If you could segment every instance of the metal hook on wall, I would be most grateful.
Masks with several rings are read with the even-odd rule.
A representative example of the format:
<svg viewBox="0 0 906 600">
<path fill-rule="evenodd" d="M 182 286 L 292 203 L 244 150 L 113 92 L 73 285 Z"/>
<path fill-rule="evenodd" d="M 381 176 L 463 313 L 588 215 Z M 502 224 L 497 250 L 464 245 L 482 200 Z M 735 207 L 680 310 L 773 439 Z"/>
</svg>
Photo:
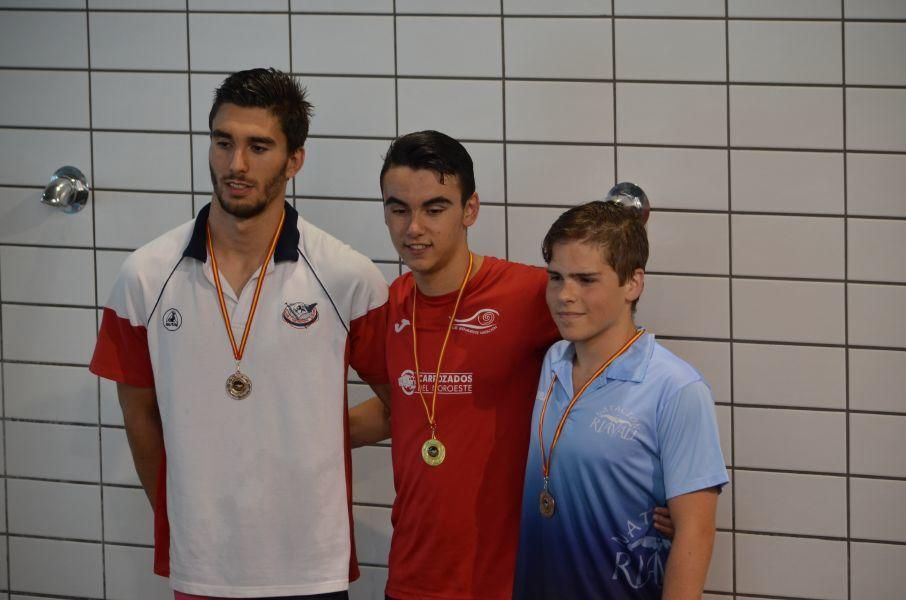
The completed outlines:
<svg viewBox="0 0 906 600">
<path fill-rule="evenodd" d="M 89 194 L 89 188 L 84 175 L 77 167 L 65 166 L 57 170 L 44 190 L 42 197 L 42 203 L 62 210 L 67 213 L 76 213 L 82 210 L 87 203 Z"/>
</svg>

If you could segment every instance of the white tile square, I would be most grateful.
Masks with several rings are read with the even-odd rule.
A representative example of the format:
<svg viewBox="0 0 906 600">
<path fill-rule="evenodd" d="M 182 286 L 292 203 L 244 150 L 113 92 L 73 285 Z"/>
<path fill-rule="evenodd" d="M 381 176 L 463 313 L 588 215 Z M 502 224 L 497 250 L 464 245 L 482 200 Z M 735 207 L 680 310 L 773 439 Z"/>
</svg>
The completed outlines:
<svg viewBox="0 0 906 600">
<path fill-rule="evenodd" d="M 733 210 L 759 212 L 844 214 L 844 153 L 828 153 L 732 150 L 731 155 L 732 189 Z"/>
<path fill-rule="evenodd" d="M 508 258 L 513 261 L 540 266 L 545 266 L 541 253 L 541 244 L 544 236 L 555 219 L 564 212 L 565 208 L 519 207 L 510 207 L 508 211 L 508 227 L 510 231 L 519 232 L 519 235 L 508 235 Z"/>
<path fill-rule="evenodd" d="M 153 559 L 153 550 L 149 548 L 141 548 L 107 545 L 104 549 L 105 554 L 106 596 L 109 600 L 170 600 L 173 594 L 169 587 L 167 579 L 154 575 L 152 571 Z"/>
<path fill-rule="evenodd" d="M 383 447 L 367 446 L 353 450 L 352 454 L 353 468 L 353 502 L 362 502 L 370 504 L 392 505 L 395 497 L 390 447 Z"/>
<path fill-rule="evenodd" d="M 346 242 L 356 250 L 374 260 L 396 260 L 398 256 L 383 225 L 383 204 L 379 201 L 352 201 L 313 199 L 298 199 L 297 208 L 303 218 L 337 238 Z"/>
<path fill-rule="evenodd" d="M 443 0 L 397 0 L 395 6 L 397 14 L 417 13 L 422 14 L 434 13 L 449 14 L 463 13 L 468 14 L 499 14 L 501 9 L 500 0 L 459 0 L 455 3 L 450 3 Z"/>
<path fill-rule="evenodd" d="M 726 146 L 727 141 L 727 117 L 726 90 L 725 86 L 703 85 L 653 84 L 637 84 L 619 83 L 617 87 L 617 139 L 618 143 L 696 145 Z"/>
<path fill-rule="evenodd" d="M 689 340 L 681 340 L 659 339 L 659 343 L 700 371 L 711 388 L 713 397 L 715 403 L 731 403 L 731 391 L 730 347 L 728 342 L 712 342 Z"/>
<path fill-rule="evenodd" d="M 210 138 L 208 134 L 203 135 L 191 135 L 192 169 L 192 185 L 193 191 L 197 194 L 201 193 L 207 196 L 201 204 L 198 203 L 198 198 L 193 198 L 193 203 L 196 208 L 196 210 L 211 200 L 212 187 L 209 163 L 209 158 Z M 311 141 L 306 141 L 306 160 L 310 160 L 310 155 L 308 151 L 311 145 Z M 288 186 L 288 190 L 293 189 Z"/>
<path fill-rule="evenodd" d="M 729 273 L 729 222 L 726 214 L 658 212 L 649 220 L 647 225 L 650 248 L 650 257 L 645 271 L 651 272 L 704 274 L 716 274 L 725 275 Z"/>
<path fill-rule="evenodd" d="M 92 124 L 96 128 L 150 130 L 188 130 L 188 80 L 186 75 L 159 73 L 111 73 L 97 72 L 92 74 Z"/>
<path fill-rule="evenodd" d="M 843 129 L 842 124 L 843 102 L 842 91 L 838 88 L 747 86 L 736 85 L 730 87 L 731 142 L 733 146 L 792 148 L 841 149 L 843 145 Z"/>
<path fill-rule="evenodd" d="M 94 259 L 92 251 L 85 249 L 22 247 L 9 246 L 4 248 L 0 257 L 0 287 L 3 302 L 15 302 L 84 305 L 94 305 Z"/>
<path fill-rule="evenodd" d="M 705 589 L 719 591 L 731 591 L 733 588 L 733 547 L 732 534 L 725 532 L 716 532 L 709 571 L 705 583 Z"/>
<path fill-rule="evenodd" d="M 381 199 L 379 176 L 384 157 L 390 141 L 373 140 L 320 139 L 310 139 L 306 145 L 306 162 L 300 174 L 296 176 L 296 196 Z"/>
<path fill-rule="evenodd" d="M 835 217 L 810 217 L 747 215 L 732 215 L 733 243 L 733 275 L 781 277 L 803 277 L 829 279 L 842 279 L 844 275 L 844 219 Z"/>
<path fill-rule="evenodd" d="M 97 192 L 95 210 L 97 244 L 99 247 L 135 249 L 154 239 L 169 230 L 192 219 L 192 197 L 187 194 L 155 194 L 115 192 Z"/>
<path fill-rule="evenodd" d="M 859 414 L 851 414 L 850 419 L 850 472 L 855 474 L 891 477 L 906 477 L 906 438 L 902 435 L 906 422 L 906 416 Z"/>
<path fill-rule="evenodd" d="M 387 564 L 392 528 L 390 521 L 390 509 L 381 507 L 353 506 L 353 515 L 355 523 L 356 545 L 356 551 L 358 560 L 363 563 L 377 565 Z"/>
<path fill-rule="evenodd" d="M 726 278 L 656 275 L 647 275 L 645 290 L 639 302 L 636 323 L 645 327 L 657 335 L 714 338 L 726 338 L 729 334 L 729 282 Z"/>
<path fill-rule="evenodd" d="M 838 84 L 842 82 L 842 35 L 840 23 L 814 22 L 747 21 L 729 21 L 730 80 L 744 82 Z"/>
<path fill-rule="evenodd" d="M 190 78 L 190 94 L 191 110 L 190 119 L 193 132 L 201 132 L 206 134 L 210 133 L 209 120 L 209 114 L 213 104 L 216 89 L 223 83 L 227 76 L 220 74 L 201 74 L 191 73 Z M 204 150 L 207 150 L 207 138 L 205 138 Z"/>
<path fill-rule="evenodd" d="M 853 538 L 899 542 L 906 542 L 906 521 L 899 517 L 905 504 L 906 506 L 906 481 L 853 478 L 850 481 L 850 534 Z"/>
<path fill-rule="evenodd" d="M 756 17 L 779 18 L 841 18 L 841 6 L 839 0 L 729 0 L 728 13 L 730 17 Z"/>
<path fill-rule="evenodd" d="M 292 40 L 292 58 L 294 72 L 313 73 L 377 75 L 394 75 L 394 26 L 392 17 L 374 16 L 294 15 L 291 22 Z"/>
<path fill-rule="evenodd" d="M 314 104 L 315 115 L 311 122 L 310 134 L 315 135 L 370 136 L 395 137 L 396 129 L 396 101 L 394 79 L 386 78 L 309 77 L 303 81 L 309 92 L 308 100 Z"/>
<path fill-rule="evenodd" d="M 111 290 L 122 265 L 131 252 L 123 251 L 110 251 L 100 250 L 96 252 L 97 267 L 97 284 L 99 304 L 103 306 L 107 302 Z"/>
<path fill-rule="evenodd" d="M 847 210 L 850 215 L 864 215 L 906 217 L 906 155 L 856 154 L 850 152 L 847 156 Z"/>
<path fill-rule="evenodd" d="M 470 77 L 498 77 L 502 75 L 501 24 L 499 17 L 397 17 L 396 22 L 397 69 L 399 75 Z M 462 43 L 467 38 L 469 43 Z"/>
<path fill-rule="evenodd" d="M 846 481 L 845 477 L 834 477 L 784 473 L 757 472 L 741 470 L 736 473 L 734 482 L 736 494 L 736 527 L 742 530 L 836 537 L 845 537 L 847 512 Z"/>
<path fill-rule="evenodd" d="M 554 19 L 512 18 L 504 20 L 505 68 L 507 77 L 592 78 L 611 78 L 613 73 L 612 50 L 612 24 L 610 19 L 586 18 L 579 19 L 561 18 Z"/>
<path fill-rule="evenodd" d="M 503 111 L 502 86 L 500 81 L 433 80 L 425 79 L 399 79 L 398 84 L 398 108 L 399 120 L 398 129 L 401 134 L 428 129 L 438 130 L 459 139 L 500 141 L 503 134 Z"/>
<path fill-rule="evenodd" d="M 179 191 L 191 191 L 190 173 L 191 163 L 190 159 L 189 136 L 181 134 L 123 133 L 99 133 L 94 134 L 94 149 L 96 186 L 102 188 Z"/>
<path fill-rule="evenodd" d="M 2 70 L 0 74 L 0 125 L 46 127 L 70 127 L 87 128 L 89 123 L 88 98 L 88 74 L 84 72 Z"/>
<path fill-rule="evenodd" d="M 6 427 L 6 460 L 7 474 L 13 476 L 34 477 L 72 481 L 99 482 L 99 446 L 97 427 L 78 426 L 21 422 L 7 422 Z"/>
<path fill-rule="evenodd" d="M 385 13 L 393 13 L 393 0 L 291 0 L 291 11 L 296 12 L 362 12 Z"/>
<path fill-rule="evenodd" d="M 681 3 L 670 0 L 615 0 L 615 14 L 620 15 L 661 16 L 724 16 L 724 3 L 720 0 L 685 0 Z"/>
<path fill-rule="evenodd" d="M 159 69 L 186 70 L 188 56 L 185 14 L 176 13 L 156 13 L 92 12 L 90 18 L 91 68 L 120 69 Z"/>
<path fill-rule="evenodd" d="M 80 364 L 87 365 L 90 360 L 96 337 L 96 317 L 94 309 L 52 307 L 21 305 L 5 305 L 3 309 L 2 320 L 3 342 L 3 359 L 10 360 Z"/>
<path fill-rule="evenodd" d="M 0 65 L 14 67 L 41 67 L 88 68 L 88 49 L 86 39 L 86 18 L 84 12 L 47 12 L 5 11 L 0 14 Z"/>
<path fill-rule="evenodd" d="M 668 208 L 716 210 L 727 210 L 728 168 L 727 152 L 722 150 L 670 148 L 620 147 L 617 150 L 619 180 L 637 182 L 642 186 L 655 209 Z"/>
<path fill-rule="evenodd" d="M 360 568 L 360 579 L 350 583 L 349 593 L 351 600 L 380 600 L 386 586 L 388 576 L 388 572 L 387 568 L 366 566 L 362 565 Z"/>
<path fill-rule="evenodd" d="M 53 540 L 9 537 L 9 575 L 11 588 L 25 593 L 52 594 L 67 597 L 103 597 L 103 567 L 100 544 Z"/>
<path fill-rule="evenodd" d="M 863 280 L 897 282 L 906 282 L 906 264 L 901 258 L 906 255 L 906 221 L 871 219 L 848 219 L 848 278 L 855 280 Z"/>
<path fill-rule="evenodd" d="M 86 485 L 52 482 L 11 479 L 7 482 L 7 505 L 10 533 L 36 536 L 59 537 L 97 541 L 101 540 L 101 500 L 99 487 L 95 485 Z"/>
<path fill-rule="evenodd" d="M 116 384 L 113 381 L 99 378 L 100 388 L 100 395 L 101 425 L 115 425 L 122 426 L 124 423 L 121 409 L 118 401 Z"/>
<path fill-rule="evenodd" d="M 85 0 L 0 0 L 0 7 L 19 8 L 55 8 L 78 9 L 85 8 Z"/>
<path fill-rule="evenodd" d="M 893 412 L 906 414 L 906 398 L 901 391 L 906 388 L 906 352 L 897 351 L 860 349 L 849 349 L 849 376 L 850 408 L 854 410 Z"/>
<path fill-rule="evenodd" d="M 721 492 L 719 496 L 716 514 L 716 520 L 715 524 L 718 529 L 732 529 L 733 495 L 733 480 L 735 476 L 732 470 L 728 470 L 730 482 L 721 488 Z"/>
<path fill-rule="evenodd" d="M 84 367 L 75 367 L 18 363 L 4 364 L 4 391 L 5 415 L 9 418 L 66 422 L 97 423 L 98 417 L 98 379 Z"/>
<path fill-rule="evenodd" d="M 906 23 L 846 23 L 846 72 L 848 85 L 906 85 L 906 65 L 902 59 L 906 52 Z"/>
<path fill-rule="evenodd" d="M 737 534 L 736 539 L 736 592 L 778 596 L 815 597 L 830 600 L 845 600 L 847 596 L 847 555 L 846 542 L 816 539 L 804 539 L 775 536 Z"/>
<path fill-rule="evenodd" d="M 844 0 L 844 14 L 846 19 L 906 19 L 906 8 L 900 0 Z"/>
<path fill-rule="evenodd" d="M 744 467 L 836 473 L 844 473 L 846 469 L 846 413 L 838 412 L 750 408 L 737 407 L 734 412 L 735 463 L 737 479 L 740 475 L 739 467 Z"/>
<path fill-rule="evenodd" d="M 504 144 L 493 143 L 467 142 L 463 145 L 472 158 L 477 192 L 483 205 L 490 203 L 497 203 L 502 204 L 507 201 L 504 182 Z"/>
<path fill-rule="evenodd" d="M 853 345 L 906 347 L 906 321 L 903 317 L 903 308 L 906 304 L 906 286 L 889 286 L 877 285 L 849 284 L 848 291 L 849 343 Z"/>
<path fill-rule="evenodd" d="M 850 569 L 852 592 L 852 598 L 897 598 L 906 587 L 906 571 L 902 567 L 906 562 L 906 546 L 885 544 L 857 543 L 852 543 L 850 553 Z"/>
<path fill-rule="evenodd" d="M 140 485 L 124 429 L 107 427 L 101 427 L 101 445 L 103 466 L 102 481 L 107 484 L 132 485 L 136 486 Z"/>
<path fill-rule="evenodd" d="M 273 67 L 283 71 L 289 71 L 289 20 L 287 15 L 194 13 L 189 16 L 190 59 L 192 70 L 232 72 L 264 66 Z M 242 48 L 242 52 L 235 52 L 234 48 Z"/>
<path fill-rule="evenodd" d="M 563 14 L 574 15 L 609 15 L 611 11 L 611 0 L 503 0 L 503 10 L 505 14 L 555 15 Z"/>
<path fill-rule="evenodd" d="M 184 10 L 186 5 L 184 0 L 87 0 L 89 9 L 137 10 Z"/>
<path fill-rule="evenodd" d="M 103 491 L 104 513 L 104 531 L 105 541 L 135 544 L 153 545 L 154 514 L 147 496 L 142 488 L 129 488 L 104 486 Z"/>
<path fill-rule="evenodd" d="M 612 147 L 598 146 L 519 144 L 511 143 L 506 145 L 507 159 L 507 201 L 511 204 L 534 204 L 572 206 L 581 203 L 603 198 L 614 182 L 614 160 Z"/>
<path fill-rule="evenodd" d="M 506 86 L 506 132 L 508 140 L 530 141 L 613 142 L 613 84 L 585 82 L 541 82 L 507 81 Z"/>
<path fill-rule="evenodd" d="M 503 206 L 492 206 L 486 205 L 481 207 L 479 220 L 468 230 L 470 250 L 482 255 L 488 255 L 498 257 L 505 257 L 506 251 L 506 231 L 504 211 Z"/>
<path fill-rule="evenodd" d="M 845 386 L 846 360 L 844 348 L 837 348 L 735 343 L 734 348 L 734 403 L 742 404 L 838 409 L 846 408 Z"/>
<path fill-rule="evenodd" d="M 188 0 L 188 9 L 191 11 L 237 11 L 244 12 L 248 11 L 250 6 L 247 0 Z M 287 12 L 287 4 L 285 0 L 255 0 L 254 7 L 255 12 Z"/>
<path fill-rule="evenodd" d="M 840 344 L 844 343 L 844 289 L 842 283 L 754 280 L 733 279 L 733 312 L 734 334 L 735 339 Z"/>
<path fill-rule="evenodd" d="M 87 247 L 92 244 L 93 232 L 92 210 L 85 210 L 75 214 L 68 214 L 51 208 L 40 203 L 43 188 L 26 188 L 0 187 L 0 243 L 16 243 L 46 245 L 62 245 Z"/>
<path fill-rule="evenodd" d="M 731 408 L 726 405 L 718 405 L 714 407 L 718 427 L 719 439 L 724 461 L 727 466 L 732 466 L 733 462 L 733 442 L 732 444 L 733 434 Z"/>
<path fill-rule="evenodd" d="M 616 74 L 619 79 L 686 81 L 726 81 L 725 23 L 717 20 L 697 21 L 693 20 L 617 19 L 615 30 Z"/>
<path fill-rule="evenodd" d="M 0 129 L 0 155 L 3 159 L 0 163 L 0 181 L 7 185 L 39 186 L 43 189 L 56 169 L 65 165 L 75 166 L 85 175 L 89 186 L 93 187 L 91 180 L 91 157 L 89 133 L 72 131 L 44 131 L 20 129 Z M 44 207 L 48 213 L 54 209 Z"/>
<path fill-rule="evenodd" d="M 847 144 L 849 149 L 883 150 L 894 151 L 906 151 L 906 89 L 869 89 L 847 88 L 846 122 Z"/>
</svg>

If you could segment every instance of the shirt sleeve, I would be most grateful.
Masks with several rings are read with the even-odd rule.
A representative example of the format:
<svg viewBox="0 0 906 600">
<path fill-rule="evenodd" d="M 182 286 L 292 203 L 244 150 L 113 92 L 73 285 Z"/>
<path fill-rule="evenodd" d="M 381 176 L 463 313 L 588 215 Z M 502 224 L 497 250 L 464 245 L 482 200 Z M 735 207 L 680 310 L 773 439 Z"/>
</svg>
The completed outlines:
<svg viewBox="0 0 906 600">
<path fill-rule="evenodd" d="M 386 366 L 386 352 L 385 347 L 388 312 L 388 287 L 381 273 L 373 263 L 362 256 L 363 264 L 362 273 L 353 302 L 353 317 L 350 322 L 349 335 L 350 342 L 349 355 L 350 364 L 363 380 L 370 384 L 383 384 L 389 382 Z"/>
<path fill-rule="evenodd" d="M 699 380 L 683 386 L 671 399 L 663 404 L 657 426 L 657 433 L 667 499 L 695 491 L 726 484 L 728 479 L 720 446 L 718 431 L 710 389 L 704 382 Z"/>
<path fill-rule="evenodd" d="M 104 308 L 101 326 L 89 368 L 92 373 L 107 379 L 139 387 L 154 387 L 153 372 L 148 345 L 145 311 L 142 291 L 134 261 L 131 256 L 123 266 L 115 283 L 109 299 Z"/>
</svg>

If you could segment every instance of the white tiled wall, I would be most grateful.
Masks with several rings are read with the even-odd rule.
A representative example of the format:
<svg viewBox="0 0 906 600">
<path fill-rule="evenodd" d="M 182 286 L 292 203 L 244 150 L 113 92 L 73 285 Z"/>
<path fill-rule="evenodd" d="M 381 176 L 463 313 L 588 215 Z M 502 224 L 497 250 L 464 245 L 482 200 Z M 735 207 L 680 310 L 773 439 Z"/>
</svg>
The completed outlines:
<svg viewBox="0 0 906 600">
<path fill-rule="evenodd" d="M 483 211 L 470 239 L 478 251 L 538 264 L 541 236 L 563 207 L 600 197 L 616 180 L 632 180 L 646 188 L 655 209 L 649 225 L 653 255 L 638 320 L 701 369 L 713 386 L 725 457 L 734 483 L 720 498 L 716 547 L 705 598 L 895 599 L 904 597 L 906 462 L 906 134 L 906 1 L 891 0 L 257 0 L 0 0 L 0 337 L 3 422 L 0 514 L 0 597 L 163 600 L 167 583 L 150 574 L 151 513 L 132 469 L 113 386 L 87 373 L 98 311 L 127 252 L 195 214 L 209 195 L 205 134 L 212 90 L 230 71 L 265 64 L 292 71 L 307 83 L 315 109 L 305 167 L 290 189 L 301 213 L 373 258 L 391 279 L 400 270 L 382 223 L 377 177 L 387 142 L 399 133 L 434 127 L 462 139 L 474 156 Z M 363 577 L 353 588 L 355 598 L 382 598 L 393 494 L 388 446 L 384 444 L 355 451 L 355 516 Z M 88 209 L 75 216 L 54 212 L 37 203 L 50 172 L 66 163 L 82 168 L 94 189 Z M 368 395 L 365 386 L 352 384 L 354 402 Z"/>
</svg>

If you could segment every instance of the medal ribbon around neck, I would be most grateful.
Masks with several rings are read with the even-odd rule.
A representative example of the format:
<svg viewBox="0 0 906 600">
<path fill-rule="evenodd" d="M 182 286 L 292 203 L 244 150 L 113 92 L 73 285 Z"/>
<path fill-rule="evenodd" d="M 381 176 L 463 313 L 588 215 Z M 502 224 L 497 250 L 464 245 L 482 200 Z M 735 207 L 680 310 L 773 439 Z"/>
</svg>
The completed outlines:
<svg viewBox="0 0 906 600">
<path fill-rule="evenodd" d="M 538 428 L 539 444 L 540 444 L 545 492 L 548 487 L 551 463 L 553 452 L 558 442 L 568 416 L 578 400 L 594 380 L 600 375 L 618 358 L 622 355 L 645 333 L 645 329 L 639 329 L 620 349 L 604 362 L 574 395 L 559 421 L 549 449 L 546 453 L 543 438 L 543 429 L 544 419 L 552 391 L 558 375 L 554 375 L 545 396 L 540 413 Z"/>
<path fill-rule="evenodd" d="M 267 254 L 262 264 L 259 276 L 240 344 L 237 345 L 233 332 L 220 278 L 220 273 L 215 255 L 209 221 L 206 226 L 208 250 L 211 258 L 214 280 L 221 312 L 236 362 L 236 373 L 228 378 L 227 389 L 234 398 L 242 399 L 248 396 L 251 390 L 251 381 L 239 371 L 239 365 L 244 353 L 266 275 L 267 266 L 274 255 L 277 243 L 285 218 L 285 212 L 282 211 L 278 225 L 269 246 Z M 240 391 L 235 392 L 231 387 L 236 376 L 241 380 Z"/>
<path fill-rule="evenodd" d="M 430 410 L 426 399 L 421 390 L 421 378 L 417 346 L 416 306 L 417 302 L 417 286 L 413 286 L 412 315 L 411 324 L 413 343 L 413 354 L 416 371 L 416 389 L 423 405 L 431 432 L 431 438 L 422 446 L 422 456 L 426 463 L 432 466 L 436 466 L 442 463 L 445 456 L 445 447 L 436 439 L 436 402 L 438 391 L 439 379 L 442 363 L 455 320 L 456 315 L 474 264 L 474 255 L 469 251 L 469 264 L 460 286 L 441 349 L 436 368 Z"/>
</svg>

